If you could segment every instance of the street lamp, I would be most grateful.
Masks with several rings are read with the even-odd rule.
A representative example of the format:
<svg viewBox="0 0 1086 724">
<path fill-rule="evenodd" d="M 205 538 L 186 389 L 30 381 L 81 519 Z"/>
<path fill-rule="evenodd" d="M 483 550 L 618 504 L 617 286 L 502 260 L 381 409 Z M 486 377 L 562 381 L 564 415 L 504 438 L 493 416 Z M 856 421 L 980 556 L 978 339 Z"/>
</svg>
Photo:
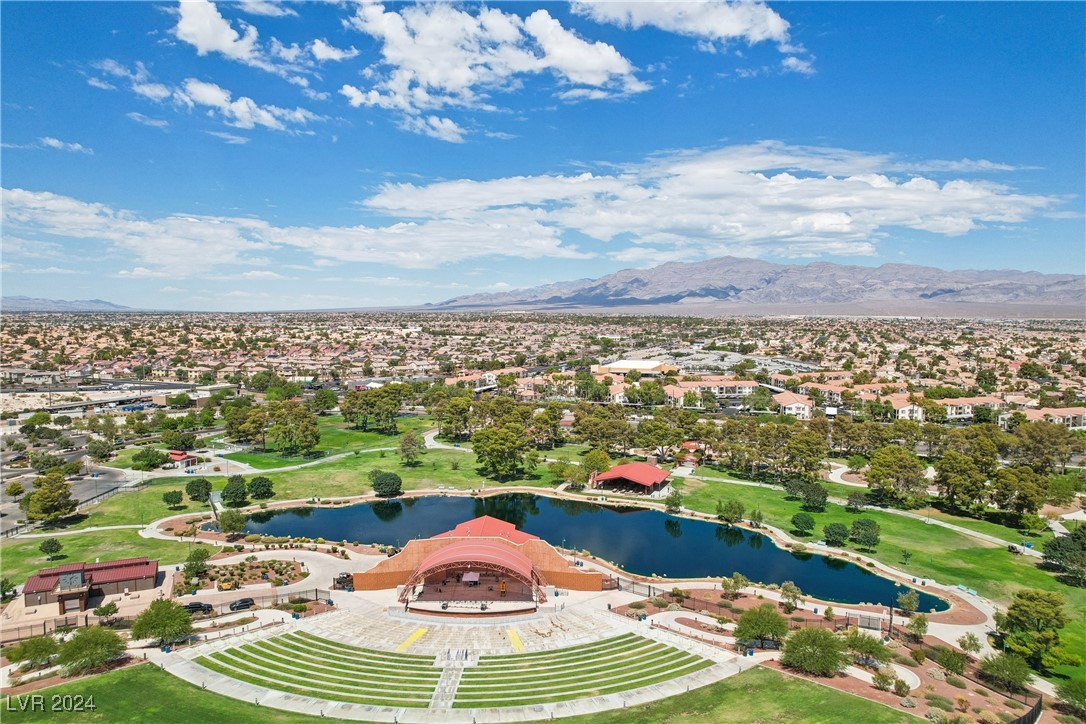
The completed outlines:
<svg viewBox="0 0 1086 724">
<path fill-rule="evenodd" d="M 891 599 L 889 605 L 889 621 L 888 638 L 892 638 L 893 628 L 893 614 L 894 602 L 896 598 L 896 592 L 900 585 L 901 584 L 894 580 L 891 592 Z"/>
</svg>

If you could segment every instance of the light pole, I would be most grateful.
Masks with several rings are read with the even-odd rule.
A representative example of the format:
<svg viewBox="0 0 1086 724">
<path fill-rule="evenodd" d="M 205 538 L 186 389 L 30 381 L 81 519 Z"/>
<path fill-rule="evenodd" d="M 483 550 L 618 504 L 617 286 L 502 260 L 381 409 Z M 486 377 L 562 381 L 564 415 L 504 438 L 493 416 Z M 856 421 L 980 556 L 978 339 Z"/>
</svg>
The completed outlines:
<svg viewBox="0 0 1086 724">
<path fill-rule="evenodd" d="M 889 605 L 889 621 L 888 638 L 892 638 L 893 628 L 893 615 L 894 601 L 896 597 L 897 588 L 901 585 L 898 582 L 894 581 L 891 591 L 891 597 Z"/>
</svg>

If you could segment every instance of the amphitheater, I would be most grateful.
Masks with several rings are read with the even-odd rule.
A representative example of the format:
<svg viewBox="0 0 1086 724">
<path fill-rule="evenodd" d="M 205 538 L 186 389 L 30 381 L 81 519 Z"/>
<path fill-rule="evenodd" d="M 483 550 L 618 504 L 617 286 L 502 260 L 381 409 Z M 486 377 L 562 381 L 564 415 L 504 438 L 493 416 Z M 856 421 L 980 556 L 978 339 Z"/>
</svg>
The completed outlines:
<svg viewBox="0 0 1086 724">
<path fill-rule="evenodd" d="M 340 610 L 192 647 L 160 658 L 164 669 L 211 691 L 266 706 L 318 716 L 367 721 L 410 722 L 469 722 L 542 720 L 616 709 L 676 695 L 719 680 L 741 670 L 736 655 L 609 612 L 597 595 L 523 616 L 456 618 L 413 614 L 354 593 Z"/>
</svg>

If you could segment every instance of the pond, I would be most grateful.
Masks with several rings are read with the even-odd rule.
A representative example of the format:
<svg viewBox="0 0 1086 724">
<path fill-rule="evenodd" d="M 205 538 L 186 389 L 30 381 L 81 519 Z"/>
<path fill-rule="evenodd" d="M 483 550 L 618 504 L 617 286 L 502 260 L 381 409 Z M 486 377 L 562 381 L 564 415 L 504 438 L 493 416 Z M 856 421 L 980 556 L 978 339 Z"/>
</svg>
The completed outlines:
<svg viewBox="0 0 1086 724">
<path fill-rule="evenodd" d="M 737 571 L 753 581 L 778 584 L 791 579 L 808 596 L 841 603 L 871 602 L 886 605 L 901 591 L 890 581 L 852 562 L 806 553 L 795 553 L 779 548 L 763 534 L 706 521 L 685 519 L 650 510 L 605 506 L 587 502 L 520 493 L 479 498 L 461 497 L 429 497 L 397 499 L 344 507 L 308 507 L 262 512 L 250 515 L 246 530 L 253 533 L 401 546 L 413 538 L 426 538 L 453 529 L 457 524 L 484 515 L 502 519 L 557 546 L 587 551 L 633 574 L 674 578 L 721 577 Z M 920 611 L 946 610 L 947 603 L 921 591 Z"/>
</svg>

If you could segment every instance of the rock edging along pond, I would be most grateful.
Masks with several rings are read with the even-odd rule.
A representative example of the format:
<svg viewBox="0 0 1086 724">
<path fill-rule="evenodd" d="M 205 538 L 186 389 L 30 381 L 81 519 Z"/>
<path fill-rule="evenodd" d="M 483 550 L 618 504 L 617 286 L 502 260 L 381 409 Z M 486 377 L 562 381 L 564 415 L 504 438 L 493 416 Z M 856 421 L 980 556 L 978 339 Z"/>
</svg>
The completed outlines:
<svg viewBox="0 0 1086 724">
<path fill-rule="evenodd" d="M 763 534 L 714 522 L 676 517 L 656 510 L 607 506 L 589 502 L 522 493 L 506 493 L 485 497 L 432 496 L 392 499 L 333 508 L 302 507 L 262 511 L 248 516 L 246 532 L 272 536 L 305 537 L 399 546 L 414 538 L 426 538 L 450 530 L 460 523 L 484 515 L 502 519 L 559 547 L 588 551 L 634 575 L 679 578 L 726 577 L 737 571 L 753 581 L 771 585 L 791 580 L 809 597 L 839 603 L 871 603 L 889 606 L 905 588 L 849 560 L 781 549 Z M 947 602 L 921 590 L 919 611 L 947 610 Z"/>
</svg>

